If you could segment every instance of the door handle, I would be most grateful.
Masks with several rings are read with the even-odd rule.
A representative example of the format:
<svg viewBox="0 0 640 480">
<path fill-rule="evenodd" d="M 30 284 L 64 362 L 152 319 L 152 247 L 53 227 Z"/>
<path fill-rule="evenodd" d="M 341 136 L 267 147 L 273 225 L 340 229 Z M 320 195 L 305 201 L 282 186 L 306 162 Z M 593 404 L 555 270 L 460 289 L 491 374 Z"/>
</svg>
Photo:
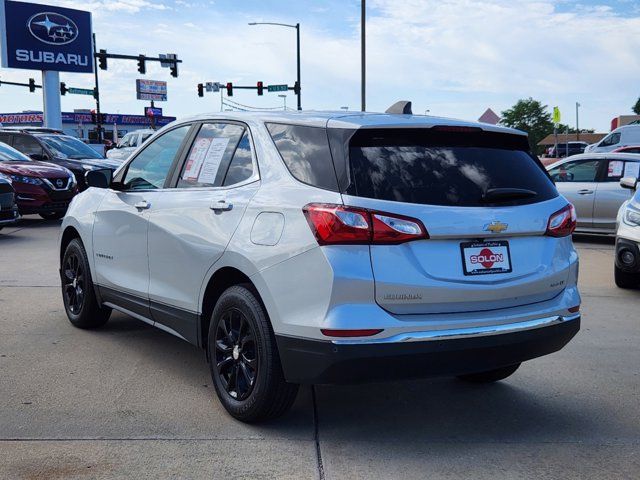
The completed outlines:
<svg viewBox="0 0 640 480">
<path fill-rule="evenodd" d="M 226 199 L 216 199 L 218 200 L 213 200 L 209 208 L 215 211 L 228 211 L 232 210 L 233 206 L 233 204 L 227 202 Z"/>
<path fill-rule="evenodd" d="M 579 190 L 577 193 L 581 195 L 586 195 L 593 194 L 594 192 L 593 190 L 585 189 L 581 189 L 583 190 Z"/>
<path fill-rule="evenodd" d="M 137 203 L 133 205 L 136 209 L 141 210 L 149 209 L 151 207 L 151 203 L 150 203 L 145 200 L 138 202 Z"/>
</svg>

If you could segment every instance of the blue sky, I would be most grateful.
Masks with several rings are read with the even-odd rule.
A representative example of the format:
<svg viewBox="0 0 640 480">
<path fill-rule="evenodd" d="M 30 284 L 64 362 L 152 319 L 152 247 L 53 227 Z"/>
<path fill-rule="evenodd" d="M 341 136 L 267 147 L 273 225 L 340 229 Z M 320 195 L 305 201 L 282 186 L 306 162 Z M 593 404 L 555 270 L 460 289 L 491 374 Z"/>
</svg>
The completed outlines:
<svg viewBox="0 0 640 480">
<path fill-rule="evenodd" d="M 415 111 L 474 120 L 489 106 L 499 113 L 521 98 L 532 97 L 561 108 L 564 123 L 575 124 L 575 101 L 581 102 L 580 125 L 606 132 L 612 117 L 627 113 L 640 94 L 640 2 L 624 0 L 574 2 L 562 0 L 368 0 L 368 110 L 381 111 L 398 99 L 412 99 Z M 220 109 L 220 96 L 209 93 L 203 99 L 196 96 L 196 83 L 207 81 L 231 81 L 237 84 L 288 83 L 295 81 L 295 30 L 246 24 L 252 20 L 302 24 L 302 61 L 303 107 L 313 109 L 359 108 L 359 25 L 360 1 L 330 1 L 133 0 L 59 0 L 52 3 L 92 11 L 98 47 L 119 53 L 156 55 L 162 52 L 175 52 L 183 61 L 178 79 L 170 78 L 168 70 L 151 65 L 145 78 L 137 74 L 135 62 L 110 61 L 109 70 L 100 72 L 103 111 L 140 114 L 146 102 L 135 100 L 135 78 L 167 80 L 169 84 L 169 101 L 161 105 L 167 114 L 181 116 Z M 5 86 L 0 87 L 0 108 L 2 112 L 41 108 L 41 95 Z M 236 91 L 233 100 L 250 106 L 277 107 L 283 101 L 273 93 L 259 97 L 252 91 Z M 66 95 L 62 100 L 63 110 L 94 107 L 89 97 Z M 68 86 L 92 87 L 91 75 L 61 74 Z M 2 69 L 1 79 L 23 81 L 40 73 Z M 287 98 L 289 107 L 296 104 L 292 93 Z"/>
</svg>

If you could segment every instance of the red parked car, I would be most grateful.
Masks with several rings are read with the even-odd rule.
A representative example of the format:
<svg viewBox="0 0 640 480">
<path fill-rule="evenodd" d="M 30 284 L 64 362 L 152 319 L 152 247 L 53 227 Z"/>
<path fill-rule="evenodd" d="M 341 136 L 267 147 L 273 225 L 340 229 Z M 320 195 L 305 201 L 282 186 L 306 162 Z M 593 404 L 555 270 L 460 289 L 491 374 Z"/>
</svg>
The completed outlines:
<svg viewBox="0 0 640 480">
<path fill-rule="evenodd" d="M 58 219 L 63 217 L 73 197 L 78 192 L 76 180 L 72 172 L 64 167 L 45 162 L 35 161 L 0 141 L 0 172 L 11 178 L 16 196 L 16 201 L 21 215 L 30 214 L 37 214 L 46 219 Z"/>
</svg>

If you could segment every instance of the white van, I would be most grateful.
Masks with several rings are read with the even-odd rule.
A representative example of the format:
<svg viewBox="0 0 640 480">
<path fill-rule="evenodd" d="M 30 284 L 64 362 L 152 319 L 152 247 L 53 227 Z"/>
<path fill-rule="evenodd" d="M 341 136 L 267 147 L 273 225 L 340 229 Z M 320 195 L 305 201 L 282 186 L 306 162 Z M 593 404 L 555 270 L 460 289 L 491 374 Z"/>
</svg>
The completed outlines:
<svg viewBox="0 0 640 480">
<path fill-rule="evenodd" d="M 640 145 L 640 124 L 633 124 L 631 125 L 622 126 L 614 130 L 597 143 L 588 146 L 584 151 L 593 153 L 602 152 L 609 152 L 621 147 L 632 145 Z"/>
</svg>

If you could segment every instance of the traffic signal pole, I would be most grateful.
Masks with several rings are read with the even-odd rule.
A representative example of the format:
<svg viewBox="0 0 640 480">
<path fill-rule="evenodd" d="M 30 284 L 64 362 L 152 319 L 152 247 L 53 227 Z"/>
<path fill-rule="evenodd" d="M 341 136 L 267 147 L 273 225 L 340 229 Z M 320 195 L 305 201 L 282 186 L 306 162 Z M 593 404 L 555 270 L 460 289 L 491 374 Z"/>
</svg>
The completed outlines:
<svg viewBox="0 0 640 480">
<path fill-rule="evenodd" d="M 96 43 L 95 32 L 93 35 L 93 54 L 95 82 L 95 89 L 96 111 L 96 128 L 99 142 L 102 143 L 103 141 L 102 126 L 101 122 L 102 118 L 100 110 L 100 95 L 98 76 L 98 72 Z"/>
</svg>

